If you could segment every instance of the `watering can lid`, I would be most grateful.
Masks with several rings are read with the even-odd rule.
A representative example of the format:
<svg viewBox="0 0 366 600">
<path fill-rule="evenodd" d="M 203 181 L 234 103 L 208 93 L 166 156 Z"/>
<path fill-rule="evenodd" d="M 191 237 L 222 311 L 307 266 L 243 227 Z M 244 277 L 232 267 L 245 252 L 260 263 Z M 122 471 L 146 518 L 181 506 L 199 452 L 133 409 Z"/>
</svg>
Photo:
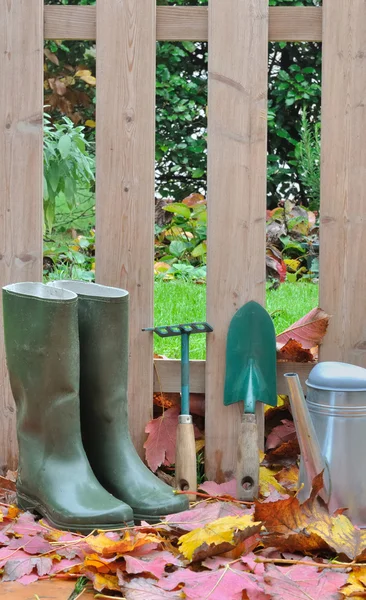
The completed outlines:
<svg viewBox="0 0 366 600">
<path fill-rule="evenodd" d="M 333 391 L 366 391 L 366 369 L 358 366 L 339 362 L 319 362 L 312 370 L 306 383 L 308 387 L 318 389 Z"/>
</svg>

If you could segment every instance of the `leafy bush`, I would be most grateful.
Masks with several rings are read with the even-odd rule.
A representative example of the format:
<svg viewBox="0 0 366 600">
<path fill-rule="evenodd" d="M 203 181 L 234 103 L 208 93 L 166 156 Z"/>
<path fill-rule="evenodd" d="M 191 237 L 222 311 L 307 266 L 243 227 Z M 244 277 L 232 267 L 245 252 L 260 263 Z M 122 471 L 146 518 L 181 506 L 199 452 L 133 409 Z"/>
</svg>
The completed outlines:
<svg viewBox="0 0 366 600">
<path fill-rule="evenodd" d="M 309 209 L 319 211 L 320 203 L 320 156 L 321 152 L 320 121 L 309 121 L 306 108 L 302 109 L 301 132 L 301 140 L 296 146 L 295 151 L 296 163 L 298 166 L 299 177 L 302 183 L 309 201 Z"/>
<path fill-rule="evenodd" d="M 56 199 L 62 192 L 70 208 L 74 208 L 78 188 L 90 188 L 95 182 L 95 161 L 90 152 L 90 144 L 85 140 L 84 127 L 75 125 L 68 117 L 63 117 L 60 122 L 52 123 L 50 117 L 45 113 L 44 120 L 44 220 L 47 230 L 51 233 L 55 220 Z"/>
</svg>

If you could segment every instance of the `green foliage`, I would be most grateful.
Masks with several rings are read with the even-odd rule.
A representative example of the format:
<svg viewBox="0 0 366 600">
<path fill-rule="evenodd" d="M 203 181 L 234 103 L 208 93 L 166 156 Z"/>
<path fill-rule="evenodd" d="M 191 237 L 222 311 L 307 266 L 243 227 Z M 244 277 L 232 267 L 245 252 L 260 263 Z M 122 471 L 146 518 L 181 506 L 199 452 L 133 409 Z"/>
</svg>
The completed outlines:
<svg viewBox="0 0 366 600">
<path fill-rule="evenodd" d="M 205 269 L 207 249 L 207 207 L 205 198 L 200 194 L 192 194 L 180 203 L 173 203 L 165 205 L 164 210 L 173 215 L 168 225 L 162 227 L 156 226 L 155 237 L 155 259 L 157 263 L 155 267 L 155 274 L 165 279 L 175 278 L 192 279 L 203 279 L 206 273 Z"/>
<path fill-rule="evenodd" d="M 63 239 L 45 241 L 44 246 L 44 280 L 49 281 L 64 279 L 75 279 L 85 281 L 94 281 L 95 277 L 95 243 L 94 230 L 87 236 L 80 236 L 72 241 Z"/>
<path fill-rule="evenodd" d="M 319 211 L 320 205 L 320 160 L 321 156 L 320 122 L 309 122 L 306 107 L 302 112 L 302 118 L 301 141 L 296 145 L 295 152 L 296 162 L 300 179 L 309 199 L 309 209 Z"/>
<path fill-rule="evenodd" d="M 195 190 L 205 193 L 206 189 L 207 73 L 207 42 L 157 42 L 156 144 L 156 189 L 158 195 L 180 201 Z M 293 43 L 277 42 L 269 44 L 268 195 L 268 205 L 273 208 L 284 198 L 294 197 L 306 205 L 309 200 L 313 204 L 312 187 L 304 179 L 296 150 L 301 138 L 302 125 L 299 115 L 305 105 L 310 123 L 318 122 L 320 113 L 321 52 L 320 43 Z M 72 120 L 90 124 L 85 131 L 89 140 L 94 138 L 94 129 L 92 124 L 95 119 L 95 86 L 79 78 L 70 77 L 70 64 L 75 71 L 80 67 L 95 72 L 95 45 L 91 42 L 66 41 L 62 42 L 47 42 L 47 48 L 55 55 L 46 60 L 46 102 L 51 104 L 50 112 L 55 116 L 59 113 L 68 114 Z M 270 6 L 317 6 L 321 4 L 320 0 L 270 0 Z M 157 0 L 157 5 L 207 5 L 209 0 Z M 94 4 L 95 0 L 47 0 L 47 4 Z M 58 91 L 53 90 L 57 78 L 65 85 L 66 89 L 58 84 Z"/>
<path fill-rule="evenodd" d="M 89 152 L 90 144 L 85 140 L 84 127 L 75 125 L 68 117 L 63 117 L 61 121 L 52 124 L 49 116 L 45 114 L 44 121 L 44 219 L 47 230 L 51 233 L 55 220 L 56 199 L 62 192 L 70 208 L 74 207 L 78 188 L 90 188 L 94 181 L 94 159 Z"/>
</svg>

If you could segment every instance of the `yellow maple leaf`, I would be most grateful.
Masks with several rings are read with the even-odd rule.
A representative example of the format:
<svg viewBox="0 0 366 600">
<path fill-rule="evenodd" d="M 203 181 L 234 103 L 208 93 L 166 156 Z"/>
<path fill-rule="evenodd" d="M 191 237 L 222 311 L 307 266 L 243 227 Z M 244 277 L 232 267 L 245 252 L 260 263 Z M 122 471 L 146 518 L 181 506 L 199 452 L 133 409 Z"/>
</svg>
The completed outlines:
<svg viewBox="0 0 366 600">
<path fill-rule="evenodd" d="M 355 599 L 365 597 L 366 587 L 366 567 L 354 567 L 349 576 L 348 580 L 346 584 L 340 591 L 346 598 L 351 597 Z M 357 596 L 358 593 L 361 596 Z"/>
<path fill-rule="evenodd" d="M 99 592 L 101 592 L 105 589 L 111 590 L 120 591 L 120 587 L 119 585 L 117 576 L 111 575 L 104 575 L 97 573 L 93 581 L 93 585 L 95 589 Z"/>
<path fill-rule="evenodd" d="M 96 127 L 96 123 L 95 120 L 93 120 L 89 119 L 85 121 L 85 125 L 89 127 L 94 128 Z"/>
<path fill-rule="evenodd" d="M 221 518 L 181 536 L 178 543 L 183 554 L 188 560 L 198 560 L 199 556 L 198 551 L 202 550 L 206 557 L 215 553 L 207 550 L 211 547 L 222 547 L 221 551 L 228 551 L 232 547 L 236 545 L 235 535 L 238 531 L 243 533 L 240 538 L 240 542 L 261 530 L 261 522 L 254 522 L 252 515 L 245 515 L 241 517 L 231 516 Z M 227 548 L 224 550 L 223 545 Z"/>
<path fill-rule="evenodd" d="M 271 487 L 275 488 L 280 494 L 286 495 L 287 493 L 286 489 L 275 479 L 275 475 L 278 473 L 279 469 L 270 469 L 261 465 L 260 470 L 260 478 L 259 482 L 260 486 L 260 491 L 261 495 L 265 497 L 269 496 L 271 491 Z"/>
</svg>

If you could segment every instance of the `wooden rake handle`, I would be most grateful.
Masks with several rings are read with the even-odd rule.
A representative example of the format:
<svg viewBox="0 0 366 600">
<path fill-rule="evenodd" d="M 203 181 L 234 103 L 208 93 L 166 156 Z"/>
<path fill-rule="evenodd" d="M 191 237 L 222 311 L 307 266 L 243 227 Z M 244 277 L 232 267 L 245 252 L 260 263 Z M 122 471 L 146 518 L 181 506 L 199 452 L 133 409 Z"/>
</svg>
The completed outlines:
<svg viewBox="0 0 366 600">
<path fill-rule="evenodd" d="M 180 415 L 177 431 L 175 468 L 176 478 L 176 486 L 179 491 L 197 491 L 197 478 L 196 453 L 194 429 L 192 417 L 187 415 Z M 188 496 L 190 501 L 195 501 L 197 497 L 193 494 Z"/>
</svg>

